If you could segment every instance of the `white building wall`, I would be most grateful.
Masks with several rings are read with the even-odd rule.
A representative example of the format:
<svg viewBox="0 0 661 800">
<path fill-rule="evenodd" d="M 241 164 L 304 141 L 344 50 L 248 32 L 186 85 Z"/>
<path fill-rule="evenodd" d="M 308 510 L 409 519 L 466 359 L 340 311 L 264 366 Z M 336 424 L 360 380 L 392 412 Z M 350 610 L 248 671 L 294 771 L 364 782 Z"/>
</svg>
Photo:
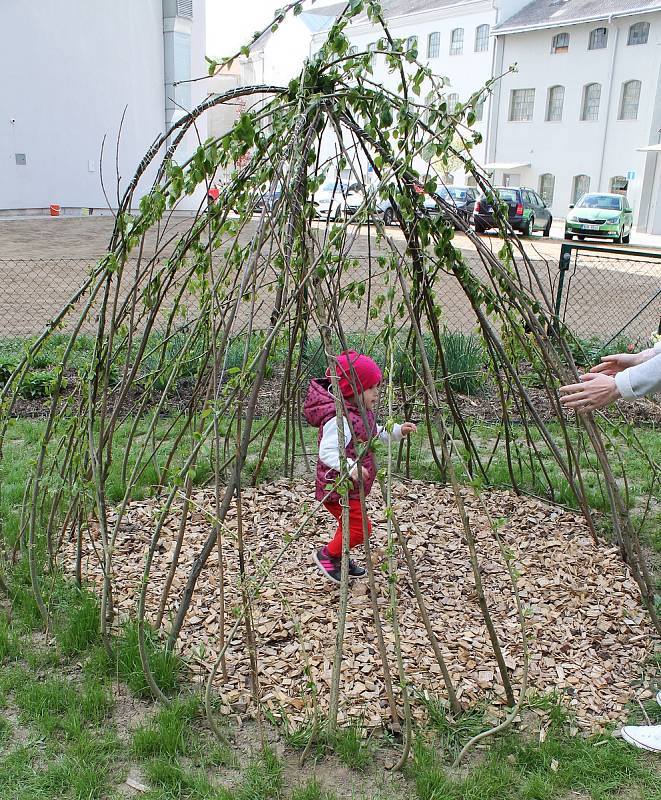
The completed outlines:
<svg viewBox="0 0 661 800">
<path fill-rule="evenodd" d="M 432 69 L 435 74 L 448 79 L 447 93 L 458 93 L 459 102 L 464 102 L 491 78 L 494 40 L 490 37 L 487 51 L 475 52 L 475 32 L 478 25 L 486 24 L 492 27 L 496 24 L 497 12 L 488 0 L 478 0 L 432 11 L 388 19 L 389 29 L 394 38 L 418 37 L 418 60 Z M 381 28 L 364 24 L 359 26 L 354 24 L 347 28 L 348 39 L 361 51 L 383 36 Z M 398 74 L 388 72 L 384 56 L 376 56 L 372 80 L 396 94 L 400 80 Z M 450 56 L 451 31 L 462 27 L 464 31 L 463 54 Z M 431 32 L 440 32 L 439 56 L 434 58 L 428 58 L 428 37 Z M 490 99 L 485 103 L 482 121 L 476 123 L 474 129 L 486 136 Z M 472 150 L 473 158 L 481 162 L 485 155 L 485 141 Z M 317 51 L 325 39 L 326 33 L 313 36 L 312 51 Z M 461 169 L 453 173 L 456 185 L 464 183 L 467 177 Z M 423 85 L 420 97 L 412 100 L 423 102 L 427 86 Z"/>
<path fill-rule="evenodd" d="M 100 183 L 100 152 L 105 137 L 103 175 L 112 206 L 117 202 L 115 155 L 119 126 L 126 107 L 119 150 L 119 169 L 123 187 L 155 138 L 164 131 L 164 102 L 163 20 L 161 0 L 71 0 L 55 3 L 44 0 L 4 2 L 1 9 L 0 88 L 0 209 L 43 209 L 55 202 L 64 208 L 107 207 Z M 195 32 L 204 22 L 204 1 L 195 0 L 194 44 L 193 74 L 203 71 L 203 38 Z M 15 153 L 25 154 L 26 165 L 17 165 Z"/>
<path fill-rule="evenodd" d="M 638 224 L 647 217 L 647 208 L 640 207 L 647 158 L 655 158 L 635 149 L 649 143 L 660 112 L 657 92 L 661 71 L 661 13 L 577 25 L 499 36 L 496 69 L 516 63 L 518 71 L 503 78 L 496 101 L 497 111 L 490 133 L 488 161 L 492 163 L 530 163 L 529 167 L 495 170 L 494 181 L 500 184 L 508 171 L 519 177 L 517 183 L 539 189 L 540 176 L 547 172 L 556 176 L 552 210 L 555 216 L 564 217 L 570 204 L 574 176 L 584 174 L 590 176 L 590 191 L 610 191 L 610 178 L 635 172 L 635 178 L 629 181 L 627 194 L 634 208 L 634 223 Z M 533 121 L 509 121 L 511 90 L 535 88 Z M 634 79 L 640 80 L 642 84 L 637 120 L 619 120 L 623 82 Z M 584 85 L 594 82 L 602 84 L 598 121 L 581 121 Z M 562 122 L 546 122 L 548 89 L 556 84 L 565 87 Z M 648 44 L 627 46 L 629 26 L 640 19 L 651 23 Z M 608 28 L 608 47 L 588 51 L 589 32 L 598 27 Z M 569 52 L 553 54 L 551 50 L 552 37 L 561 32 L 570 33 Z"/>
</svg>

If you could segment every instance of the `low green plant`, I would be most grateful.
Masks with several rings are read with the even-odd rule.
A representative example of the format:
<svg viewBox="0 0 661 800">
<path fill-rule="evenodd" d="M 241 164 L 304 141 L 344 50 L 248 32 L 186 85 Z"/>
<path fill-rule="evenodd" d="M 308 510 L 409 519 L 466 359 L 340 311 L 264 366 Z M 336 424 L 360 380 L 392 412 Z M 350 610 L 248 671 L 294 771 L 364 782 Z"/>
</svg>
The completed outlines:
<svg viewBox="0 0 661 800">
<path fill-rule="evenodd" d="M 0 356 L 0 386 L 3 386 L 7 381 L 14 371 L 18 363 L 8 359 L 2 358 Z"/>
<path fill-rule="evenodd" d="M 446 329 L 441 335 L 442 351 L 450 387 L 457 392 L 468 395 L 477 393 L 484 384 L 485 376 L 484 367 L 487 359 L 483 346 L 477 337 L 459 332 L 453 332 Z"/>
<path fill-rule="evenodd" d="M 338 728 L 333 737 L 332 742 L 333 747 L 339 759 L 350 768 L 361 771 L 366 770 L 373 760 L 373 748 L 369 740 L 363 737 L 363 727 L 360 721 L 355 721 L 346 727 Z"/>
<path fill-rule="evenodd" d="M 200 708 L 199 698 L 195 697 L 186 700 L 176 700 L 168 707 L 164 708 L 153 717 L 148 725 L 139 727 L 133 734 L 133 750 L 138 757 L 145 758 L 160 756 L 174 756 L 188 753 L 191 749 L 191 742 L 192 734 L 191 723 L 199 712 Z"/>
<path fill-rule="evenodd" d="M 22 379 L 20 385 L 19 392 L 22 397 L 29 399 L 36 399 L 51 396 L 55 391 L 58 381 L 58 373 L 54 370 L 47 370 L 31 373 L 27 373 Z M 62 379 L 61 385 L 64 389 L 67 384 L 66 379 Z"/>
<path fill-rule="evenodd" d="M 294 789 L 291 795 L 291 800 L 336 800 L 336 795 L 329 791 L 325 790 L 322 786 L 316 779 L 313 779 L 304 786 Z"/>
<path fill-rule="evenodd" d="M 233 800 L 234 796 L 222 789 L 215 789 L 204 775 L 185 770 L 177 761 L 164 757 L 158 757 L 151 760 L 146 766 L 146 773 L 148 781 L 156 790 L 160 789 L 163 792 L 151 791 L 143 797 L 161 800 L 180 798 L 188 800 Z"/>
<path fill-rule="evenodd" d="M 271 748 L 265 747 L 261 752 L 259 757 L 251 762 L 245 769 L 243 782 L 235 794 L 236 800 L 267 800 L 271 798 L 280 798 L 283 785 L 283 765 Z"/>
<path fill-rule="evenodd" d="M 100 634 L 100 610 L 97 598 L 88 590 L 84 588 L 79 589 L 73 584 L 62 579 L 57 597 L 57 602 L 54 612 L 55 620 L 54 633 L 61 651 L 65 655 L 72 655 L 84 652 L 99 640 Z"/>
<path fill-rule="evenodd" d="M 139 653 L 138 634 L 138 624 L 132 621 L 125 625 L 115 644 L 115 653 L 114 660 L 119 677 L 126 681 L 133 693 L 142 697 L 151 697 L 151 691 L 145 677 Z M 179 685 L 179 678 L 182 667 L 182 662 L 179 656 L 168 650 L 160 644 L 152 631 L 145 629 L 145 644 L 150 666 L 155 682 L 164 693 L 172 693 Z"/>
</svg>

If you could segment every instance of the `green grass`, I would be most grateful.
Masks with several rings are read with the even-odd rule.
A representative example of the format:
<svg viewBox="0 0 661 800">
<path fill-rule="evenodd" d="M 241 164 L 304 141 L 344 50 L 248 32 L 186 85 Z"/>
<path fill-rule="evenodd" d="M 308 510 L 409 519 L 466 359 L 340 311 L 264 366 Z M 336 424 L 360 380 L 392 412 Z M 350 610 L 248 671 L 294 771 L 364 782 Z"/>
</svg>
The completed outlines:
<svg viewBox="0 0 661 800">
<path fill-rule="evenodd" d="M 316 779 L 312 779 L 305 786 L 294 789 L 291 795 L 291 800 L 336 800 L 336 795 L 332 792 L 326 791 Z"/>
<path fill-rule="evenodd" d="M 78 735 L 85 726 L 90 724 L 100 725 L 112 709 L 112 703 L 107 690 L 104 686 L 90 681 L 78 686 L 64 678 L 52 677 L 45 679 L 29 678 L 15 688 L 15 702 L 20 711 L 23 720 L 34 725 L 47 734 L 60 730 L 72 737 Z"/>
<path fill-rule="evenodd" d="M 373 747 L 371 742 L 363 736 L 363 727 L 357 720 L 346 727 L 337 729 L 332 741 L 332 746 L 339 759 L 347 766 L 355 770 L 362 771 L 366 770 L 373 760 Z"/>
<path fill-rule="evenodd" d="M 590 738 L 570 737 L 562 730 L 551 730 L 544 742 L 524 742 L 520 737 L 512 735 L 494 745 L 481 763 L 462 778 L 454 777 L 437 752 L 420 739 L 416 743 L 409 773 L 415 784 L 418 800 L 556 800 L 567 797 L 569 792 L 583 793 L 594 800 L 612 800 L 622 797 L 650 800 L 658 796 L 658 779 L 651 761 L 645 764 L 639 752 L 619 740 L 609 737 Z"/>
<path fill-rule="evenodd" d="M 200 713 L 200 700 L 196 696 L 187 700 L 175 700 L 172 705 L 161 710 L 153 717 L 148 725 L 140 727 L 133 734 L 133 752 L 141 759 L 159 756 L 174 756 L 188 754 L 192 749 L 193 732 L 191 728 L 191 723 Z"/>
</svg>

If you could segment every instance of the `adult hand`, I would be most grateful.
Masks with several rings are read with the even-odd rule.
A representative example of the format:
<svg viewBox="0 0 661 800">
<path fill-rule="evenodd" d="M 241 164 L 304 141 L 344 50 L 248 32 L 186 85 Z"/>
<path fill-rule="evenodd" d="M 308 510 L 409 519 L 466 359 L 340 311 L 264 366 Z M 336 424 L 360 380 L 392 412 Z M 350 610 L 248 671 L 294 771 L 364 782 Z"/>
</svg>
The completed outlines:
<svg viewBox="0 0 661 800">
<path fill-rule="evenodd" d="M 359 480 L 358 475 L 358 468 L 362 469 L 362 476 L 363 482 L 367 481 L 369 477 L 369 471 L 364 467 L 359 467 L 359 465 L 355 465 L 353 469 L 351 470 L 350 475 L 354 482 L 358 483 Z"/>
<path fill-rule="evenodd" d="M 594 366 L 590 369 L 590 373 L 601 373 L 606 375 L 613 376 L 627 368 L 640 364 L 654 356 L 655 352 L 652 348 L 636 353 L 619 353 L 602 357 L 601 363 Z"/>
<path fill-rule="evenodd" d="M 408 435 L 417 431 L 417 424 L 410 422 L 404 422 L 401 426 L 401 431 L 403 435 Z"/>
<path fill-rule="evenodd" d="M 621 396 L 613 376 L 591 372 L 580 376 L 581 383 L 568 385 L 560 387 L 561 401 L 562 405 L 580 412 L 596 410 L 610 404 Z"/>
</svg>

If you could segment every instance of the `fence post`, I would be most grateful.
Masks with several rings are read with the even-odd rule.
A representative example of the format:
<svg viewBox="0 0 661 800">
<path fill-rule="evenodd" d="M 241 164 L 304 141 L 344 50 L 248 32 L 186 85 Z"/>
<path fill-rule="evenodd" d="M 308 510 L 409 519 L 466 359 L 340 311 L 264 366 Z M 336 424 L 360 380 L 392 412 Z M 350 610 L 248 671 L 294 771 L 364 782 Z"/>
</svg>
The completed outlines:
<svg viewBox="0 0 661 800">
<path fill-rule="evenodd" d="M 555 300 L 555 309 L 556 325 L 559 325 L 560 321 L 560 314 L 564 284 L 565 273 L 569 270 L 570 264 L 572 247 L 564 242 L 561 247 L 561 250 L 559 262 L 559 277 L 557 290 Z"/>
</svg>

